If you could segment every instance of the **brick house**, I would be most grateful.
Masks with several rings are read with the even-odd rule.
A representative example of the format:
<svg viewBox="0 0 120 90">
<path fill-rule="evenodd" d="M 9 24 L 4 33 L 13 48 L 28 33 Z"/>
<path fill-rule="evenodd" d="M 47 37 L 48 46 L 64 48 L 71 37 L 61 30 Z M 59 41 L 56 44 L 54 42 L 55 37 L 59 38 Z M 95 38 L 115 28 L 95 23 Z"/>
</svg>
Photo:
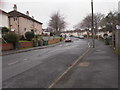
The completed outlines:
<svg viewBox="0 0 120 90">
<path fill-rule="evenodd" d="M 11 30 L 12 31 L 13 31 L 19 35 L 20 35 L 20 36 L 25 34 L 27 31 L 32 31 L 33 29 L 36 35 L 38 34 L 42 34 L 42 23 L 36 20 L 35 20 L 33 16 L 31 17 L 30 18 L 29 13 L 27 10 L 26 15 L 18 11 L 17 12 L 17 7 L 15 4 L 13 8 L 14 10 L 8 13 L 9 15 L 9 26 Z"/>
</svg>

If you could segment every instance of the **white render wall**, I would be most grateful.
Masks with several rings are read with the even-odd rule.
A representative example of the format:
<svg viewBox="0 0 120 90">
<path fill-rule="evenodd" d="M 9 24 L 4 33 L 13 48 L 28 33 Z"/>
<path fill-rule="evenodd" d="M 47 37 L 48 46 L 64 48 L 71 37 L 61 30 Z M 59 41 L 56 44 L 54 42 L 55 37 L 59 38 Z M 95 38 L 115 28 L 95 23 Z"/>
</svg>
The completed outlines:
<svg viewBox="0 0 120 90">
<path fill-rule="evenodd" d="M 0 13 L 0 27 L 9 27 L 9 20 L 7 15 L 1 12 Z"/>
<path fill-rule="evenodd" d="M 118 3 L 118 11 L 120 14 L 120 0 Z"/>
</svg>

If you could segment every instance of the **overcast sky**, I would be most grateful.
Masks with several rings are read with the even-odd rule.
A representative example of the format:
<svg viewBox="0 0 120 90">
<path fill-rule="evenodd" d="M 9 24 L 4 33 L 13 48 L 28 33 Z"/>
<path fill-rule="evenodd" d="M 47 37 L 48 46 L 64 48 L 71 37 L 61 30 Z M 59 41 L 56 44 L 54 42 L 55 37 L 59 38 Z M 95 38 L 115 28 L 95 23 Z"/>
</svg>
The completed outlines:
<svg viewBox="0 0 120 90">
<path fill-rule="evenodd" d="M 49 20 L 51 15 L 55 12 L 60 11 L 61 15 L 62 15 L 66 18 L 65 20 L 67 21 L 68 25 L 67 24 L 67 29 L 73 29 L 73 26 L 82 21 L 82 20 L 87 14 L 91 13 L 91 0 L 3 0 L 5 1 L 1 0 L 0 1 L 2 1 L 2 4 L 0 6 L 4 11 L 8 12 L 13 10 L 13 5 L 16 4 L 17 4 L 18 10 L 19 11 L 25 14 L 27 10 L 28 12 L 29 10 L 30 16 L 34 16 L 35 19 L 43 23 L 43 28 L 46 28 L 48 25 Z M 106 14 L 110 11 L 113 11 L 118 9 L 118 1 L 120 0 L 94 0 L 94 13 L 99 13 Z"/>
</svg>

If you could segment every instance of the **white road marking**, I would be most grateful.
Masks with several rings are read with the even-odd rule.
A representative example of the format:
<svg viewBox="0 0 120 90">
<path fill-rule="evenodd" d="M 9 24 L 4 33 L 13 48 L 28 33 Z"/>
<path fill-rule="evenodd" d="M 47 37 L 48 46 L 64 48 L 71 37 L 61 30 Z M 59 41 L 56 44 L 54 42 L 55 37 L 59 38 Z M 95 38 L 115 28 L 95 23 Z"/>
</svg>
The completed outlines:
<svg viewBox="0 0 120 90">
<path fill-rule="evenodd" d="M 90 47 L 90 42 L 88 42 L 88 46 Z"/>
<path fill-rule="evenodd" d="M 29 59 L 23 59 L 23 61 L 27 61 Z"/>
<path fill-rule="evenodd" d="M 20 61 L 16 61 L 8 64 L 9 66 L 15 64 L 19 62 Z"/>
</svg>

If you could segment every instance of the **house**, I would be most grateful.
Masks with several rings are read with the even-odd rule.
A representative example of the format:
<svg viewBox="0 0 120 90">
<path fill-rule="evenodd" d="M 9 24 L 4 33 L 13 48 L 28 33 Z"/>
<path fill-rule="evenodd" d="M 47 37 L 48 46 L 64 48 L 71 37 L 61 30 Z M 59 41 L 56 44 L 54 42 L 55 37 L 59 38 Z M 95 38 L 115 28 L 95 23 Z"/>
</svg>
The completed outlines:
<svg viewBox="0 0 120 90">
<path fill-rule="evenodd" d="M 0 9 L 0 27 L 7 27 L 8 29 L 9 25 L 9 21 L 7 12 L 4 11 Z"/>
<path fill-rule="evenodd" d="M 36 20 L 35 20 L 33 16 L 31 18 L 29 15 L 29 11 L 26 12 L 26 14 L 20 13 L 22 12 L 17 11 L 17 5 L 15 4 L 13 8 L 14 10 L 8 13 L 9 15 L 9 26 L 11 30 L 12 31 L 13 31 L 19 35 L 21 36 L 25 34 L 26 32 L 30 31 L 34 31 L 36 35 L 41 34 L 42 34 L 42 23 Z"/>
<path fill-rule="evenodd" d="M 9 28 L 9 21 L 7 12 L 4 11 L 0 9 L 0 39 L 1 37 L 1 31 L 2 27 L 6 27 Z"/>
<path fill-rule="evenodd" d="M 44 32 L 41 32 L 45 35 L 50 35 L 50 31 L 47 29 L 43 29 L 42 31 Z"/>
</svg>

